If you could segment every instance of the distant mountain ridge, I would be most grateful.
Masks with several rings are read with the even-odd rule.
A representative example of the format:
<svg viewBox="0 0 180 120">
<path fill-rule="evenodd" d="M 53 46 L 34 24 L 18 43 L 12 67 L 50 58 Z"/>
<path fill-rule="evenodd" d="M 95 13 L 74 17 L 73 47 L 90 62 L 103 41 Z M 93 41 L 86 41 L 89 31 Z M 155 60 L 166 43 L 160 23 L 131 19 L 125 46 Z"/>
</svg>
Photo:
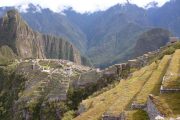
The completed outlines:
<svg viewBox="0 0 180 120">
<path fill-rule="evenodd" d="M 176 36 L 180 36 L 179 20 L 180 12 L 179 7 L 179 0 L 172 0 L 168 2 L 163 6 L 159 8 L 155 6 L 148 9 L 144 9 L 137 6 L 133 4 L 128 4 L 122 5 L 118 4 L 112 7 L 105 11 L 99 11 L 94 13 L 88 14 L 89 13 L 81 14 L 76 12 L 70 9 L 63 11 L 65 15 L 63 15 L 60 13 L 55 13 L 48 9 L 44 9 L 42 8 L 40 12 L 35 12 L 37 7 L 30 4 L 26 12 L 21 13 L 23 17 L 33 29 L 45 33 L 61 36 L 66 38 L 76 46 L 82 54 L 89 57 L 94 65 L 98 67 L 105 66 L 125 61 L 132 57 L 133 49 L 136 44 L 138 39 L 140 35 L 154 28 L 161 28 L 169 30 L 172 34 Z M 2 8 L 0 8 L 0 16 L 2 13 Z M 146 52 L 142 50 L 143 53 Z"/>
</svg>

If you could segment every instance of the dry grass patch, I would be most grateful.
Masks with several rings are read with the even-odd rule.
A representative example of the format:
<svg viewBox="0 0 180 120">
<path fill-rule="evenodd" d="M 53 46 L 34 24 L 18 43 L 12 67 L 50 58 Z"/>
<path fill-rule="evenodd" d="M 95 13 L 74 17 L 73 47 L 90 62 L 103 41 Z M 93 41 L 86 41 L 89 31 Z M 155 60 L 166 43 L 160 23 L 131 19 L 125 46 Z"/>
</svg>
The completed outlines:
<svg viewBox="0 0 180 120">
<path fill-rule="evenodd" d="M 151 99 L 156 106 L 160 113 L 167 117 L 168 117 L 172 116 L 172 110 L 171 110 L 166 102 L 158 96 L 151 96 Z"/>
<path fill-rule="evenodd" d="M 169 63 L 170 57 L 172 56 L 167 55 L 165 56 L 164 56 L 162 60 L 160 62 L 157 69 L 155 70 L 154 71 L 151 76 L 148 80 L 143 87 L 141 91 L 137 96 L 135 100 L 135 102 L 140 104 L 144 104 L 148 101 L 147 100 L 149 94 L 153 94 L 158 95 L 159 93 L 160 88 L 162 80 L 162 78 L 165 73 L 167 67 Z"/>
<path fill-rule="evenodd" d="M 180 117 L 180 94 L 178 93 L 169 93 L 165 94 L 160 94 L 159 97 L 158 97 L 161 102 L 161 104 L 160 102 L 158 107 L 160 111 L 161 110 L 162 113 L 168 115 L 166 116 L 169 117 Z M 172 111 L 172 114 L 166 114 L 167 112 L 168 111 Z M 160 109 L 163 108 L 165 109 Z"/>
<path fill-rule="evenodd" d="M 165 81 L 163 83 L 163 87 L 168 88 L 180 88 L 180 49 L 179 49 L 174 52 L 176 53 L 174 53 L 171 61 L 167 71 L 165 75 Z"/>
<path fill-rule="evenodd" d="M 77 120 L 96 120 L 101 119 L 102 114 L 107 111 L 111 111 L 111 106 L 115 106 L 119 107 L 117 108 L 112 107 L 113 114 L 117 113 L 120 114 L 125 108 L 129 103 L 133 97 L 137 94 L 145 82 L 146 80 L 150 75 L 152 71 L 156 68 L 156 64 L 154 63 L 149 66 L 145 67 L 138 71 L 133 73 L 132 77 L 131 78 L 127 80 L 123 80 L 114 88 L 97 96 L 83 101 L 82 104 L 88 109 L 87 112 L 82 113 L 81 115 L 74 119 Z"/>
</svg>

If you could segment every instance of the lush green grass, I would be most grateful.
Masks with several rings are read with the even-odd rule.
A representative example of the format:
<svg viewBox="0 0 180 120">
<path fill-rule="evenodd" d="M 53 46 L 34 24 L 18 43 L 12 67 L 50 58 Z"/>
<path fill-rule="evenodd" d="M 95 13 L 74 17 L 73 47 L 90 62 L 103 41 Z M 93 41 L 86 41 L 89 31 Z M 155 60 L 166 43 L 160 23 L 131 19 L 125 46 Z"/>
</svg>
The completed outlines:
<svg viewBox="0 0 180 120">
<path fill-rule="evenodd" d="M 163 87 L 168 88 L 180 88 L 180 72 L 179 74 L 180 70 L 180 49 L 179 49 L 174 52 L 176 53 L 174 53 L 171 61 L 167 71 L 165 75 L 165 80 L 163 84 Z"/>
<path fill-rule="evenodd" d="M 156 68 L 157 65 L 154 63 L 151 65 L 143 68 L 138 71 L 134 72 L 131 78 L 127 80 L 121 80 L 121 81 L 117 86 L 112 89 L 97 96 L 86 100 L 81 103 L 82 104 L 88 109 L 87 112 L 83 113 L 74 120 L 80 120 L 91 119 L 95 120 L 100 119 L 102 115 L 104 112 L 115 115 L 120 114 L 129 104 L 133 98 L 139 91 L 142 87 L 145 82 L 146 82 L 147 78 L 151 75 L 152 71 Z"/>
<path fill-rule="evenodd" d="M 157 69 L 153 71 L 153 72 L 151 76 L 148 80 L 143 87 L 141 91 L 137 96 L 135 100 L 135 102 L 141 104 L 145 104 L 147 100 L 149 94 L 157 94 L 155 95 L 159 94 L 160 87 L 163 75 L 165 74 L 166 70 L 167 67 L 170 59 L 170 56 L 166 55 L 160 62 Z"/>
</svg>

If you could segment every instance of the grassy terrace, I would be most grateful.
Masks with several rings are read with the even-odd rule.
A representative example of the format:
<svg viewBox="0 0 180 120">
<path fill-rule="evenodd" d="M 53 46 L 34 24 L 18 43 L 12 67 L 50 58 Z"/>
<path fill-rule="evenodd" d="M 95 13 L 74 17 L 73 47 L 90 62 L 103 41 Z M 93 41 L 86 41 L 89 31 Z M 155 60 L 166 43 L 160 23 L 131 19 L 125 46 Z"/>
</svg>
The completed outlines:
<svg viewBox="0 0 180 120">
<path fill-rule="evenodd" d="M 165 56 L 164 56 L 162 60 L 160 62 L 157 69 L 153 71 L 152 75 L 151 76 L 148 80 L 143 87 L 141 91 L 137 96 L 135 100 L 135 102 L 140 104 L 144 104 L 148 101 L 147 100 L 149 94 L 153 94 L 158 95 L 159 93 L 160 88 L 163 76 L 165 74 L 166 70 L 166 69 L 168 66 L 170 59 L 171 56 L 167 55 Z"/>
<path fill-rule="evenodd" d="M 167 71 L 165 75 L 165 81 L 163 83 L 163 87 L 166 88 L 180 88 L 180 49 L 179 49 L 174 52 L 176 53 L 174 53 L 171 61 Z"/>
<path fill-rule="evenodd" d="M 157 97 L 155 98 L 158 100 L 154 101 L 154 102 L 158 108 L 159 110 L 160 111 L 168 117 L 180 117 L 180 94 L 178 93 L 169 93 L 165 94 L 161 94 Z"/>
<path fill-rule="evenodd" d="M 82 102 L 83 105 L 88 109 L 87 112 L 83 113 L 74 120 L 96 120 L 101 119 L 102 114 L 105 113 L 116 115 L 117 114 L 119 115 L 130 103 L 134 96 L 139 92 L 146 81 L 150 76 L 153 70 L 156 69 L 157 65 L 156 63 L 153 63 L 149 66 L 145 67 L 140 70 L 133 73 L 132 77 L 128 80 L 122 80 L 116 87 L 93 98 L 88 99 Z"/>
<path fill-rule="evenodd" d="M 167 101 L 164 101 L 161 97 L 157 96 L 153 96 L 152 98 L 151 96 L 151 99 L 156 106 L 158 110 L 159 110 L 161 114 L 165 115 L 167 117 L 172 117 L 172 111 L 166 102 Z M 164 94 L 163 97 L 165 97 Z M 171 100 L 172 102 L 172 99 Z"/>
<path fill-rule="evenodd" d="M 125 111 L 125 114 L 126 120 L 149 120 L 148 114 L 144 111 L 142 110 L 134 110 L 130 111 Z"/>
</svg>

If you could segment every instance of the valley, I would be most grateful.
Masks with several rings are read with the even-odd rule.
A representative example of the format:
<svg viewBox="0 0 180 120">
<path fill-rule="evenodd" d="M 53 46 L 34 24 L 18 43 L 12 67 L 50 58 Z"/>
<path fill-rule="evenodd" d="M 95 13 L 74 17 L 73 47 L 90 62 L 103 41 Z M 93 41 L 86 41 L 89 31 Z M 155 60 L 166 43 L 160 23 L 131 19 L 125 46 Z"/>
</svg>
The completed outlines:
<svg viewBox="0 0 180 120">
<path fill-rule="evenodd" d="M 109 66 L 117 63 L 124 62 L 145 53 L 145 52 L 157 49 L 159 47 L 164 46 L 168 40 L 169 37 L 174 36 L 179 36 L 179 25 L 178 21 L 179 1 L 177 0 L 172 0 L 161 7 L 154 7 L 147 9 L 141 8 L 134 4 L 127 4 L 123 5 L 119 4 L 115 5 L 104 11 L 98 11 L 94 13 L 79 13 L 70 8 L 63 11 L 63 14 L 54 12 L 49 9 L 44 9 L 37 5 L 29 4 L 26 12 L 20 11 L 23 18 L 29 25 L 34 31 L 38 31 L 42 33 L 55 35 L 63 38 L 70 42 L 80 51 L 82 56 L 86 56 L 92 65 L 96 67 L 105 68 Z M 143 49 L 138 51 L 134 50 L 138 53 L 131 52 L 142 42 L 139 42 L 143 35 L 146 35 L 147 37 L 144 36 L 143 40 L 149 39 L 153 39 L 153 34 L 157 34 L 156 39 L 161 40 L 162 38 L 167 40 L 162 43 L 157 41 L 157 48 L 153 48 L 153 45 L 145 50 Z M 14 9 L 14 7 L 6 7 L 4 8 L 0 8 L 0 16 L 3 16 L 8 9 Z M 156 27 L 162 30 L 156 31 Z M 15 8 L 20 10 L 21 6 Z M 164 33 L 164 37 L 160 36 Z M 102 54 L 97 54 L 100 52 Z M 151 34 L 148 33 L 151 31 Z M 141 54 L 139 51 L 142 51 Z"/>
</svg>

